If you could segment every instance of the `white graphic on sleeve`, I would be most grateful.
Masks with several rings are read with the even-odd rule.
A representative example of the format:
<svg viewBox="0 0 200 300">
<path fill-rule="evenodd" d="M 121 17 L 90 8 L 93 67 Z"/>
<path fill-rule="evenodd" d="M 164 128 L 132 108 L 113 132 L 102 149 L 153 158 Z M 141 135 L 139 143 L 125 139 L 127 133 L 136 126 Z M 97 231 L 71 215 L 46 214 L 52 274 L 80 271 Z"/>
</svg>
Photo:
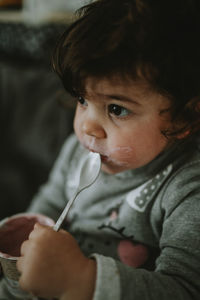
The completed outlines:
<svg viewBox="0 0 200 300">
<path fill-rule="evenodd" d="M 159 187 L 162 182 L 166 179 L 171 172 L 173 168 L 171 164 L 168 167 L 161 172 L 157 174 L 154 178 L 146 182 L 129 193 L 128 194 L 126 200 L 131 207 L 140 212 L 144 212 L 148 204 Z"/>
</svg>

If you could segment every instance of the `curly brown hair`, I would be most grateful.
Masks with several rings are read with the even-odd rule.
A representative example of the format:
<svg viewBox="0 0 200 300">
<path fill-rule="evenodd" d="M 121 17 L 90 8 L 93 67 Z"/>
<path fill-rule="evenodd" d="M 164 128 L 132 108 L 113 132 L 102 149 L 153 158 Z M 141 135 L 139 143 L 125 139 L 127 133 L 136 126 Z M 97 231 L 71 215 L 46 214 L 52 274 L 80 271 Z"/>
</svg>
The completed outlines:
<svg viewBox="0 0 200 300">
<path fill-rule="evenodd" d="M 163 133 L 169 137 L 175 137 L 185 132 L 194 133 L 200 131 L 200 0 L 98 0 L 81 8 L 78 12 L 78 17 L 67 29 L 58 42 L 53 57 L 53 64 L 54 68 L 62 80 L 67 91 L 72 94 L 83 92 L 85 81 L 88 77 L 105 78 L 116 76 L 132 79 L 145 79 L 153 89 L 171 99 L 171 113 L 174 126 L 173 131 Z"/>
</svg>

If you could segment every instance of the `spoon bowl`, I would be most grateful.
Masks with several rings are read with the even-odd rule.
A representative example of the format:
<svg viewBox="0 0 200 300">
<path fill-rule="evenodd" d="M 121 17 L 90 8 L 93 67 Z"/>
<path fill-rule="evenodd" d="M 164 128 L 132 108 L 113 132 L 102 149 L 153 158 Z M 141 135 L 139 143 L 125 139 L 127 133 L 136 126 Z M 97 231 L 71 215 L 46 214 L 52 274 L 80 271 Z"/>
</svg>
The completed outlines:
<svg viewBox="0 0 200 300">
<path fill-rule="evenodd" d="M 58 231 L 68 214 L 70 209 L 79 193 L 90 186 L 95 182 L 99 175 L 101 167 L 101 159 L 99 153 L 89 152 L 88 153 L 83 162 L 81 168 L 79 180 L 79 183 L 74 196 L 69 200 L 64 209 L 62 213 L 55 224 L 53 228 L 56 231 Z"/>
</svg>

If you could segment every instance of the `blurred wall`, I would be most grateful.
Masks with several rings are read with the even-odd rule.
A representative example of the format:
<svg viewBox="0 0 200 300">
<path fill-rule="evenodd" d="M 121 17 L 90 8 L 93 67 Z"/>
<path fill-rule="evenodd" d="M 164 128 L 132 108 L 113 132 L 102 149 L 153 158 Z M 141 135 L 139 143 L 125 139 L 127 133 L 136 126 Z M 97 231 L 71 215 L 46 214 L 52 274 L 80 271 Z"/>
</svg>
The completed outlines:
<svg viewBox="0 0 200 300">
<path fill-rule="evenodd" d="M 39 186 L 47 180 L 49 172 L 54 162 L 65 139 L 72 131 L 72 123 L 74 110 L 70 108 L 65 110 L 59 104 L 59 100 L 71 98 L 65 92 L 57 75 L 53 73 L 50 62 L 53 49 L 56 41 L 67 25 L 65 24 L 45 24 L 38 26 L 28 25 L 23 23 L 7 22 L 0 22 L 0 136 L 1 140 L 0 147 L 0 219 L 13 214 L 24 211 L 29 204 L 33 196 L 37 191 Z"/>
</svg>

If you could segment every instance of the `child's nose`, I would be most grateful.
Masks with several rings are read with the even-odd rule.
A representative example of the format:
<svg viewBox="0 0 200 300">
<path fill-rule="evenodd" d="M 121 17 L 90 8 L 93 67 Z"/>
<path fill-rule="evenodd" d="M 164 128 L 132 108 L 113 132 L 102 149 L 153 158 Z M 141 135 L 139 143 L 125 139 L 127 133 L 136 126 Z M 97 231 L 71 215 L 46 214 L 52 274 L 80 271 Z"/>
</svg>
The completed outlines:
<svg viewBox="0 0 200 300">
<path fill-rule="evenodd" d="M 85 119 L 82 125 L 82 129 L 85 134 L 95 137 L 99 139 L 105 138 L 106 137 L 106 133 L 102 125 L 97 122 L 96 120 L 90 119 Z"/>
</svg>

